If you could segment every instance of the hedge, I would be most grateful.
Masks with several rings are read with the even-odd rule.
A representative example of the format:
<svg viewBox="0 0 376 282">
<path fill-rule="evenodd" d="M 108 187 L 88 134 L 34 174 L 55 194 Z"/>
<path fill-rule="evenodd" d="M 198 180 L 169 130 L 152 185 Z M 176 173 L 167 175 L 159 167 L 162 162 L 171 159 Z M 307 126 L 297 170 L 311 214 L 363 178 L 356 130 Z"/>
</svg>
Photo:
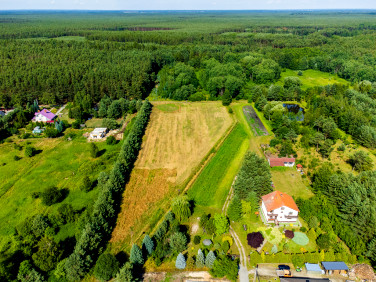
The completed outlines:
<svg viewBox="0 0 376 282">
<path fill-rule="evenodd" d="M 286 254 L 282 252 L 279 252 L 275 254 L 267 255 L 263 254 L 259 254 L 259 253 L 255 251 L 250 254 L 250 261 L 253 266 L 255 266 L 260 263 L 292 263 L 292 258 L 295 256 L 301 256 L 304 262 L 313 263 L 318 263 L 322 261 L 343 261 L 346 263 L 353 264 L 357 262 L 356 256 L 349 253 L 341 253 L 325 252 L 321 252 L 294 254 Z M 264 256 L 264 261 L 263 259 Z"/>
<path fill-rule="evenodd" d="M 133 165 L 137 158 L 139 150 L 141 149 L 142 140 L 146 127 L 148 123 L 152 107 L 149 101 L 145 100 L 136 118 L 136 120 L 130 132 L 127 136 L 123 144 L 120 152 L 108 179 L 102 190 L 101 190 L 95 203 L 93 211 L 89 220 L 77 241 L 74 251 L 68 258 L 65 265 L 66 278 L 71 281 L 79 280 L 87 274 L 104 248 L 115 226 L 119 207 L 122 199 L 121 195 L 125 187 L 126 181 L 132 171 Z"/>
</svg>

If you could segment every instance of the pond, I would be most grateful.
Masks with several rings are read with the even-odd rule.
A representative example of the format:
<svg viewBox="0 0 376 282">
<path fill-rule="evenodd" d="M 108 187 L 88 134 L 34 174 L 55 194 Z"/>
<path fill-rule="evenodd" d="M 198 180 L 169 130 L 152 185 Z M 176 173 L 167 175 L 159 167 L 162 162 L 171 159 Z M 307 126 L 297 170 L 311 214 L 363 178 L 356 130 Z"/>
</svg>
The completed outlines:
<svg viewBox="0 0 376 282">
<path fill-rule="evenodd" d="M 292 119 L 296 118 L 295 119 L 299 121 L 303 121 L 304 120 L 304 116 L 305 110 L 297 104 L 283 104 L 283 107 L 287 108 L 289 115 L 290 118 Z"/>
</svg>

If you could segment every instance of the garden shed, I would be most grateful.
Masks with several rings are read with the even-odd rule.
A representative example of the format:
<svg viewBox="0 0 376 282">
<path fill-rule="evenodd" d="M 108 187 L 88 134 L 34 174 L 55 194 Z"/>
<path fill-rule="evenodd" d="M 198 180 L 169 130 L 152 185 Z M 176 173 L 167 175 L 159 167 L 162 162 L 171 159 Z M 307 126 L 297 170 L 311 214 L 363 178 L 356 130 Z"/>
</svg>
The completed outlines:
<svg viewBox="0 0 376 282">
<path fill-rule="evenodd" d="M 321 263 L 323 267 L 326 274 L 347 274 L 349 270 L 348 266 L 343 262 L 339 261 L 336 261 L 332 262 L 323 262 Z"/>
<path fill-rule="evenodd" d="M 321 268 L 319 264 L 305 263 L 306 271 L 307 269 L 307 274 L 325 274 L 325 273 Z"/>
</svg>

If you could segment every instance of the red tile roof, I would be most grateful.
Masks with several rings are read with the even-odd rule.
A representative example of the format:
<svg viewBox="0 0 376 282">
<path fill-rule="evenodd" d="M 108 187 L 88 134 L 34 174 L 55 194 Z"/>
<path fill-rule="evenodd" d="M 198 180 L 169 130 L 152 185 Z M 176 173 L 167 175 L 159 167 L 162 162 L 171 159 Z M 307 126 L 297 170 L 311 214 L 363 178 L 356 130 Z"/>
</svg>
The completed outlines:
<svg viewBox="0 0 376 282">
<path fill-rule="evenodd" d="M 300 163 L 299 165 L 298 163 L 297 168 L 302 168 L 303 167 Z"/>
<path fill-rule="evenodd" d="M 283 206 L 285 206 L 290 208 L 299 212 L 299 210 L 295 202 L 292 197 L 285 193 L 279 191 L 275 191 L 266 195 L 262 196 L 262 200 L 268 212 L 279 208 Z"/>
<path fill-rule="evenodd" d="M 295 158 L 270 158 L 268 159 L 270 166 L 271 167 L 280 166 L 284 166 L 284 163 L 287 162 L 295 162 Z"/>
</svg>

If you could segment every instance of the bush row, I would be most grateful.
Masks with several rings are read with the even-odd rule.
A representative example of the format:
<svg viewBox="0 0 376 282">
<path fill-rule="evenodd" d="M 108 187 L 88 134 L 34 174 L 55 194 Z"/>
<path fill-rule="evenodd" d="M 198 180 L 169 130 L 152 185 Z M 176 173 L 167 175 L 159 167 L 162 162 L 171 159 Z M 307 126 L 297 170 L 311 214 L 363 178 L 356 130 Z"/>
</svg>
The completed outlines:
<svg viewBox="0 0 376 282">
<path fill-rule="evenodd" d="M 102 252 L 106 242 L 115 226 L 121 197 L 126 181 L 130 174 L 141 147 L 143 136 L 148 122 L 152 107 L 149 101 L 145 101 L 142 106 L 140 111 L 137 116 L 134 125 L 126 138 L 116 161 L 107 181 L 103 186 L 95 203 L 93 211 L 77 242 L 73 252 L 66 261 L 65 266 L 66 278 L 71 281 L 75 281 L 79 280 L 86 275 L 93 265 L 98 255 Z"/>
<path fill-rule="evenodd" d="M 322 251 L 320 252 L 309 253 L 291 254 L 286 254 L 282 252 L 276 253 L 277 254 L 266 255 L 262 252 L 263 253 L 254 252 L 250 254 L 250 259 L 251 263 L 255 266 L 259 263 L 295 263 L 293 264 L 300 267 L 305 263 L 318 263 L 324 261 L 343 261 L 346 263 L 352 264 L 356 263 L 356 256 L 349 253 L 344 252 L 340 253 L 335 253 L 332 251 L 326 252 Z"/>
</svg>

